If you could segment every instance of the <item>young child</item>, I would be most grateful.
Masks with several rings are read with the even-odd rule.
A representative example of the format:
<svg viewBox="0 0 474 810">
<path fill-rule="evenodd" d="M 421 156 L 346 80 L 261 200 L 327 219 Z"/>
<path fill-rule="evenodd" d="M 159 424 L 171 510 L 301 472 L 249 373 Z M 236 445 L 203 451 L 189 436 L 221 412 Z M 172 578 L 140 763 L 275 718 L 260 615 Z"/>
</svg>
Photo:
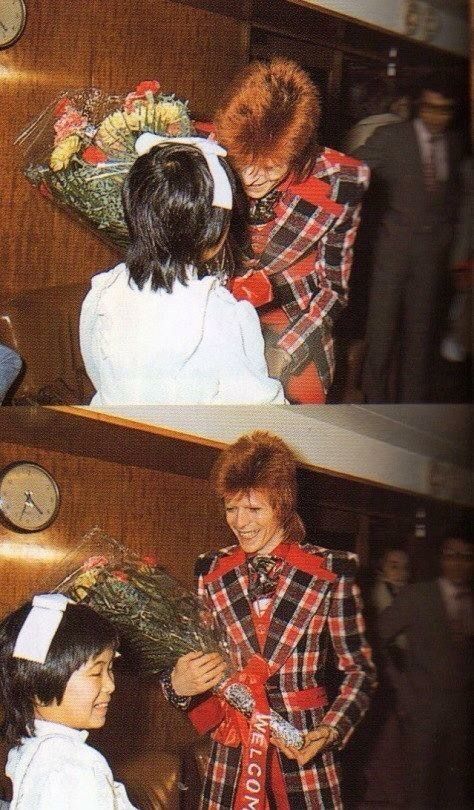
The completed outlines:
<svg viewBox="0 0 474 810">
<path fill-rule="evenodd" d="M 74 604 L 61 594 L 38 595 L 5 619 L 0 627 L 0 692 L 4 711 L 3 734 L 11 747 L 5 772 L 13 784 L 13 797 L 9 810 L 126 810 L 134 810 L 122 784 L 115 782 L 105 758 L 97 751 L 86 744 L 87 730 L 103 727 L 108 707 L 114 688 L 112 666 L 118 642 L 115 630 L 109 622 L 87 606 Z"/>
<path fill-rule="evenodd" d="M 139 154 L 124 183 L 122 202 L 131 240 L 125 262 L 95 277 L 82 307 L 80 329 L 81 349 L 87 373 L 97 390 L 91 405 L 143 404 L 255 404 L 285 401 L 280 381 L 269 377 L 264 355 L 264 343 L 256 310 L 249 302 L 236 300 L 224 285 L 233 268 L 228 239 L 235 185 L 233 175 L 221 157 L 225 152 L 216 142 L 199 138 L 165 140 L 147 132 L 138 139 L 136 147 Z"/>
</svg>

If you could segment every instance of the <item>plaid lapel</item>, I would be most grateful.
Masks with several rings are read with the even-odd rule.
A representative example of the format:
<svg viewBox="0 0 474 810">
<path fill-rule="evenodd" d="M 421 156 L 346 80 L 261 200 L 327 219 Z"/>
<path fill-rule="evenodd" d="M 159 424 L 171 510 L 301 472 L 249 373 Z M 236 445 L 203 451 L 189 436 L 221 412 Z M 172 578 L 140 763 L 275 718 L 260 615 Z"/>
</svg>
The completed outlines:
<svg viewBox="0 0 474 810">
<path fill-rule="evenodd" d="M 280 578 L 264 650 L 264 657 L 269 662 L 272 673 L 276 672 L 284 663 L 305 631 L 310 621 L 317 615 L 330 584 L 336 578 L 335 574 L 324 567 L 322 558 L 313 554 L 294 544 L 290 544 Z M 243 666 L 254 653 L 261 654 L 256 634 L 247 590 L 248 580 L 245 554 L 239 548 L 220 559 L 216 567 L 202 579 L 215 607 L 240 655 L 239 666 Z M 324 617 L 321 611 L 321 624 Z"/>
<path fill-rule="evenodd" d="M 238 649 L 241 660 L 237 665 L 244 666 L 251 656 L 256 653 L 261 654 L 253 622 L 251 608 L 248 596 L 248 579 L 246 558 L 244 553 L 239 547 L 227 556 L 220 559 L 216 567 L 202 579 L 218 614 L 226 628 L 228 634 Z"/>
<path fill-rule="evenodd" d="M 320 613 L 322 625 L 324 617 L 321 607 L 332 581 L 336 579 L 336 575 L 324 567 L 322 558 L 307 552 L 299 546 L 291 545 L 281 576 L 270 623 L 264 651 L 264 656 L 269 663 L 272 671 L 276 672 L 284 663 L 306 630 L 310 621 Z"/>
<path fill-rule="evenodd" d="M 343 211 L 343 205 L 331 199 L 332 189 L 330 182 L 330 173 L 326 162 L 321 156 L 314 167 L 313 176 L 303 183 L 297 183 L 291 180 L 282 189 L 283 193 L 275 208 L 276 220 L 264 252 L 258 261 L 269 276 L 284 271 L 293 264 L 304 257 L 330 228 Z"/>
</svg>

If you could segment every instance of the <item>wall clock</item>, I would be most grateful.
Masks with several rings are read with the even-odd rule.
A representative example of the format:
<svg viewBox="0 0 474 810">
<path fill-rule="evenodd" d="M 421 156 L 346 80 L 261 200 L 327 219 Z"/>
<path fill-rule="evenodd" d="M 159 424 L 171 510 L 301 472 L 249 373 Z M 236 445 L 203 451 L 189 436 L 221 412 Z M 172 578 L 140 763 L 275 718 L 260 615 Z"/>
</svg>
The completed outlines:
<svg viewBox="0 0 474 810">
<path fill-rule="evenodd" d="M 38 531 L 50 525 L 56 516 L 60 501 L 59 488 L 52 476 L 42 467 L 36 463 L 25 461 L 11 463 L 0 472 L 0 516 L 13 528 L 29 532 Z"/>
<path fill-rule="evenodd" d="M 1 0 L 0 5 L 0 48 L 7 48 L 19 39 L 25 27 L 26 21 L 26 9 L 24 0 Z"/>
</svg>

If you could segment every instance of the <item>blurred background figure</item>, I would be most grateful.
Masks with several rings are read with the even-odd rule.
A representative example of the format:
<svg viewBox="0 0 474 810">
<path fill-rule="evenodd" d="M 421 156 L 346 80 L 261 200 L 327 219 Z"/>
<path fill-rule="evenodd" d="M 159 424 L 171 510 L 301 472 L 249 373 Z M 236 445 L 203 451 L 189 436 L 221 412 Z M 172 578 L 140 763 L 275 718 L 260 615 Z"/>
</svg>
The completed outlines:
<svg viewBox="0 0 474 810">
<path fill-rule="evenodd" d="M 355 86 L 350 102 L 351 106 L 351 114 L 356 122 L 345 135 L 342 145 L 343 151 L 350 154 L 365 143 L 370 136 L 379 126 L 406 121 L 410 116 L 410 101 L 408 93 L 405 89 L 397 90 L 384 76 L 375 76 Z"/>
<path fill-rule="evenodd" d="M 407 584 L 409 577 L 409 563 L 408 556 L 403 549 L 395 548 L 391 548 L 386 551 L 381 560 L 373 590 L 372 599 L 377 613 L 381 613 L 393 600 L 403 587 Z"/>
<path fill-rule="evenodd" d="M 441 344 L 441 354 L 444 359 L 452 363 L 463 363 L 472 352 L 472 335 L 474 247 L 474 176 L 472 157 L 468 157 L 463 162 L 461 169 L 463 188 L 462 198 L 451 258 L 451 266 L 453 273 L 454 296 L 452 300 L 448 318 L 448 328 Z"/>
<path fill-rule="evenodd" d="M 436 333 L 443 318 L 443 302 L 442 291 L 460 198 L 459 167 L 462 155 L 462 139 L 449 128 L 455 109 L 454 90 L 445 75 L 432 74 L 423 79 L 417 102 L 416 117 L 410 121 L 378 127 L 365 143 L 355 150 L 355 154 L 371 167 L 373 180 L 380 180 L 386 185 L 387 201 L 375 254 L 367 322 L 367 343 L 362 384 L 365 399 L 369 402 L 384 402 L 393 399 L 403 402 L 426 402 L 430 399 L 429 373 Z M 389 392 L 389 378 L 395 357 L 397 361 L 398 372 L 395 390 Z"/>
<path fill-rule="evenodd" d="M 22 361 L 19 355 L 14 351 L 0 342 L 0 404 L 2 403 L 8 391 L 20 373 L 22 366 Z"/>
<path fill-rule="evenodd" d="M 448 529 L 445 533 L 440 555 L 440 576 L 436 579 L 407 585 L 379 617 L 379 635 L 387 646 L 402 633 L 406 633 L 407 641 L 405 661 L 406 682 L 404 727 L 408 764 L 409 807 L 413 810 L 442 810 L 449 808 L 464 810 L 472 806 L 468 783 L 468 758 L 469 720 L 472 697 L 473 576 L 474 570 L 471 526 L 459 524 Z"/>
<path fill-rule="evenodd" d="M 386 183 L 379 177 L 372 176 L 370 186 L 363 199 L 361 214 L 361 221 L 354 246 L 353 266 L 349 284 L 349 300 L 347 308 L 337 327 L 338 368 L 345 378 L 339 383 L 344 387 L 343 401 L 361 401 L 360 384 L 361 367 L 363 358 L 370 288 L 373 270 L 374 254 L 382 219 L 388 206 Z M 342 151 L 351 154 L 363 145 L 377 128 L 390 124 L 401 123 L 411 116 L 411 93 L 405 85 L 395 86 L 386 76 L 376 76 L 355 84 L 351 90 L 348 104 L 351 117 L 355 122 L 347 132 L 342 141 Z"/>
<path fill-rule="evenodd" d="M 366 721 L 358 739 L 361 756 L 360 768 L 363 774 L 359 788 L 359 799 L 352 804 L 356 810 L 372 810 L 402 807 L 406 801 L 406 761 L 403 744 L 403 717 L 406 712 L 406 660 L 407 638 L 403 633 L 397 636 L 386 650 L 381 650 L 380 641 L 377 637 L 377 619 L 381 612 L 391 604 L 408 582 L 410 573 L 409 558 L 403 548 L 391 547 L 385 550 L 378 562 L 374 578 L 367 583 L 365 599 L 372 644 L 376 658 L 379 684 Z"/>
</svg>

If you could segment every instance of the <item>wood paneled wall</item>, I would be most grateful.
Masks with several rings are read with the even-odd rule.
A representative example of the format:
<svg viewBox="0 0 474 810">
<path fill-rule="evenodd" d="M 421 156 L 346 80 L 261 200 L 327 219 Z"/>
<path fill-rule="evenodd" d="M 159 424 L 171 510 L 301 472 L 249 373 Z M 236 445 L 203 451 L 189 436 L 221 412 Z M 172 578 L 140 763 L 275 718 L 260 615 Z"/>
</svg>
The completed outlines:
<svg viewBox="0 0 474 810">
<path fill-rule="evenodd" d="M 191 587 L 194 560 L 199 553 L 228 544 L 232 538 L 220 506 L 208 483 L 209 471 L 218 448 L 172 436 L 166 430 L 161 434 L 79 417 L 72 413 L 43 409 L 3 409 L 0 420 L 0 469 L 18 459 L 40 462 L 57 480 L 62 501 L 56 521 L 47 529 L 37 533 L 19 533 L 0 525 L 0 615 L 55 581 L 54 572 L 60 561 L 95 524 L 138 552 L 153 551 L 168 570 Z M 416 499 L 411 496 L 301 468 L 298 472 L 301 513 L 311 538 L 335 534 L 347 535 L 361 555 L 361 564 L 368 564 L 369 541 L 382 542 L 388 525 L 404 533 L 412 520 Z M 93 736 L 94 742 L 111 761 L 162 746 L 178 751 L 197 738 L 185 716 L 167 705 L 155 680 L 121 675 L 117 679 L 118 689 L 104 730 Z M 371 538 L 370 523 L 375 518 L 380 524 L 380 537 Z"/>
<path fill-rule="evenodd" d="M 0 546 L 8 555 L 0 557 L 0 604 L 2 614 L 42 589 L 45 582 L 50 582 L 56 565 L 94 525 L 98 525 L 137 552 L 153 551 L 167 569 L 188 585 L 192 586 L 194 561 L 199 552 L 228 543 L 231 536 L 224 522 L 222 512 L 206 480 L 96 459 L 5 442 L 0 444 L 0 468 L 14 460 L 27 459 L 41 463 L 55 478 L 61 491 L 61 507 L 56 521 L 46 530 L 32 534 L 17 533 L 0 525 Z M 106 728 L 94 737 L 95 743 L 111 758 L 162 746 L 165 740 L 169 750 L 178 749 L 196 738 L 185 716 L 167 705 L 154 679 L 131 679 L 119 674 L 117 690 Z M 43 561 L 34 558 L 38 549 L 45 556 Z M 135 721 L 140 716 L 140 728 Z M 122 741 L 117 750 L 117 738 Z"/>
<path fill-rule="evenodd" d="M 0 581 L 2 588 L 1 600 L 11 606 L 26 598 L 47 580 L 56 562 L 67 554 L 90 529 L 97 525 L 139 553 L 154 552 L 166 568 L 191 586 L 194 561 L 198 554 L 210 548 L 225 544 L 231 537 L 225 524 L 222 511 L 207 481 L 165 472 L 31 447 L 3 442 L 0 446 L 0 466 L 24 458 L 40 463 L 53 475 L 60 489 L 61 503 L 58 516 L 51 526 L 43 531 L 27 534 L 0 527 L 1 546 L 8 542 L 8 556 L 0 556 Z M 44 560 L 34 558 L 36 548 L 44 552 Z"/>
<path fill-rule="evenodd" d="M 211 118 L 217 101 L 236 70 L 248 60 L 248 26 L 229 17 L 166 0 L 107 0 L 87 0 L 78 4 L 54 0 L 26 0 L 28 12 L 27 26 L 20 40 L 10 48 L 0 52 L 0 78 L 2 114 L 0 118 L 0 173 L 1 179 L 0 242 L 1 273 L 0 300 L 22 290 L 89 279 L 93 273 L 116 261 L 117 255 L 87 228 L 79 224 L 40 195 L 21 174 L 22 156 L 13 144 L 15 137 L 63 88 L 96 86 L 106 91 L 127 92 L 143 79 L 158 78 L 164 90 L 189 100 L 191 113 L 197 117 Z"/>
</svg>

